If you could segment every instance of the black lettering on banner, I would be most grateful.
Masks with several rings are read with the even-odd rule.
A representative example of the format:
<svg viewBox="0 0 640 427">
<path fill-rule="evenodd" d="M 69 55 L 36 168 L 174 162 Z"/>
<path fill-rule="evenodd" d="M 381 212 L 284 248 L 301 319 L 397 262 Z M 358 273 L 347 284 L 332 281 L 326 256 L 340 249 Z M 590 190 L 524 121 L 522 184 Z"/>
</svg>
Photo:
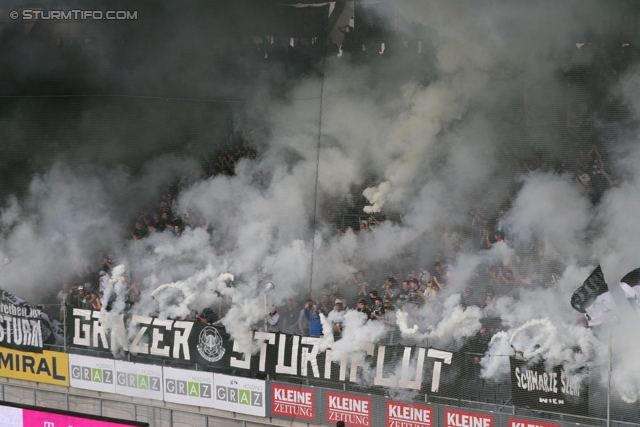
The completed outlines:
<svg viewBox="0 0 640 427">
<path fill-rule="evenodd" d="M 162 320 L 151 317 L 138 316 L 133 320 L 123 319 L 123 328 L 130 322 L 134 322 L 138 331 L 128 351 L 150 358 L 178 360 L 184 363 L 202 364 L 212 368 L 235 369 L 259 373 L 275 374 L 286 371 L 289 375 L 304 378 L 320 378 L 337 384 L 361 382 L 362 372 L 376 372 L 374 387 L 382 389 L 390 387 L 415 391 L 437 396 L 459 398 L 464 354 L 428 348 L 398 345 L 378 346 L 371 345 L 363 359 L 351 362 L 347 357 L 337 362 L 330 361 L 331 348 L 324 352 L 320 352 L 317 340 L 288 334 L 255 332 L 258 353 L 252 354 L 230 339 L 224 328 L 208 326 L 201 322 Z M 104 342 L 112 343 L 107 330 L 107 340 L 91 338 L 103 334 L 95 329 L 102 328 L 98 318 L 94 318 L 91 311 L 74 309 L 72 321 L 68 322 L 72 326 L 73 346 L 101 350 Z M 239 401 L 239 396 L 225 392 L 227 400 Z M 189 393 L 186 387 L 179 390 Z"/>
<path fill-rule="evenodd" d="M 52 341 L 61 344 L 63 340 L 59 323 L 57 320 L 52 320 L 44 313 L 40 310 L 32 307 L 25 301 L 0 288 L 0 314 L 0 346 L 17 350 L 35 353 L 42 353 L 43 349 L 43 327 L 45 328 L 46 338 L 52 337 Z M 28 364 L 26 369 L 32 369 Z M 16 358 L 16 364 L 19 362 Z"/>
<path fill-rule="evenodd" d="M 7 353 L 6 356 L 1 351 L 0 354 L 0 367 L 9 368 L 7 369 L 14 370 L 13 365 L 14 367 L 13 360 L 13 354 L 11 353 Z"/>
</svg>

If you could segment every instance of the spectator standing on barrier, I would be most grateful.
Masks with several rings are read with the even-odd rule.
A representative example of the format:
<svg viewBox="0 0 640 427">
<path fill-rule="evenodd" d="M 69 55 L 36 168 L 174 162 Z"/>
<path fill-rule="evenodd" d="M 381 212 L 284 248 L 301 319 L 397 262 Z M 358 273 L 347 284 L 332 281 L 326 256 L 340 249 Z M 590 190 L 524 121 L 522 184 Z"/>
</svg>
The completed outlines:
<svg viewBox="0 0 640 427">
<path fill-rule="evenodd" d="M 66 306 L 70 303 L 71 299 L 71 295 L 69 291 L 69 286 L 67 283 L 63 283 L 62 288 L 57 294 L 56 298 L 60 305 L 60 321 L 62 321 L 66 315 Z"/>
<path fill-rule="evenodd" d="M 335 340 L 340 339 L 343 329 L 344 317 L 345 313 L 344 308 L 344 304 L 340 301 L 337 300 L 335 304 L 334 308 L 329 315 L 333 323 L 333 334 Z"/>
<path fill-rule="evenodd" d="M 298 319 L 298 327 L 302 336 L 308 336 L 310 331 L 310 322 L 307 316 L 309 310 L 313 303 L 313 300 L 310 299 L 306 301 L 304 308 L 300 311 Z"/>
<path fill-rule="evenodd" d="M 280 315 L 277 311 L 276 306 L 271 306 L 270 312 L 265 315 L 266 322 L 267 328 L 267 332 L 279 332 L 279 325 Z"/>
<path fill-rule="evenodd" d="M 72 304 L 74 308 L 91 308 L 90 302 L 90 298 L 86 295 L 85 291 L 84 286 L 79 286 L 77 295 L 75 295 L 72 301 Z"/>
<path fill-rule="evenodd" d="M 395 339 L 397 327 L 397 318 L 394 307 L 389 304 L 384 304 L 384 315 L 379 319 L 384 323 L 386 327 L 386 337 L 390 345 L 393 345 L 395 343 Z"/>
<path fill-rule="evenodd" d="M 305 317 L 309 323 L 309 330 L 308 334 L 313 337 L 318 337 L 322 336 L 322 326 L 320 318 L 320 313 L 316 304 L 312 304 L 311 306 L 304 309 Z"/>
</svg>

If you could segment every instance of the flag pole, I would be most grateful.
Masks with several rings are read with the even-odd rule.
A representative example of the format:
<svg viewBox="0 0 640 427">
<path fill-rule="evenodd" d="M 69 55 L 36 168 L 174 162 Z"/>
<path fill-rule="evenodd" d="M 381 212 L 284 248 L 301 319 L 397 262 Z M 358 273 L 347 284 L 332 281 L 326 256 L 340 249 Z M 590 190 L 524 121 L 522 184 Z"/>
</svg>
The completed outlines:
<svg viewBox="0 0 640 427">
<path fill-rule="evenodd" d="M 608 377 L 607 400 L 607 427 L 610 427 L 610 403 L 611 385 L 612 363 L 612 335 L 613 329 L 612 324 L 609 329 L 609 335 L 608 358 Z"/>
<path fill-rule="evenodd" d="M 614 315 L 609 323 L 609 335 L 608 358 L 608 375 L 607 398 L 607 427 L 610 427 L 610 422 L 611 390 L 612 366 L 612 343 L 613 331 L 616 325 L 620 324 L 621 320 L 618 316 Z"/>
</svg>

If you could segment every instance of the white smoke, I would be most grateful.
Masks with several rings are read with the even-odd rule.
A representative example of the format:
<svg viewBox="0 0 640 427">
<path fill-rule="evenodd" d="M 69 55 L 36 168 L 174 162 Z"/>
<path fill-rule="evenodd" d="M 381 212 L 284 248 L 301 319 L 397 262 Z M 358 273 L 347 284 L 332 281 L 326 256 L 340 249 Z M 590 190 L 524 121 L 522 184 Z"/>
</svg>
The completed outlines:
<svg viewBox="0 0 640 427">
<path fill-rule="evenodd" d="M 124 310 L 125 273 L 140 278 L 143 294 L 133 313 L 181 319 L 223 300 L 231 305 L 222 322 L 234 339 L 247 340 L 266 310 L 261 287 L 269 280 L 277 285 L 269 297 L 274 305 L 289 297 L 307 296 L 331 281 L 342 282 L 361 266 L 393 264 L 412 247 L 437 252 L 444 223 L 468 227 L 468 209 L 481 205 L 502 207 L 509 192 L 511 209 L 502 217 L 510 242 L 494 244 L 491 250 L 476 254 L 471 236 L 451 264 L 450 278 L 440 306 L 430 306 L 416 313 L 398 312 L 398 325 L 404 338 L 455 349 L 480 329 L 483 313 L 477 306 L 461 307 L 460 293 L 477 267 L 489 263 L 516 266 L 518 250 L 540 240 L 543 260 L 557 259 L 562 265 L 556 287 L 526 290 L 523 285 L 518 299 L 502 296 L 491 305 L 507 330 L 496 335 L 482 364 L 486 379 L 504 374 L 511 343 L 528 357 L 541 357 L 549 363 L 571 366 L 602 362 L 601 343 L 589 329 L 580 327 L 581 316 L 568 307 L 569 297 L 599 262 L 612 289 L 617 279 L 640 264 L 637 218 L 640 183 L 635 169 L 640 157 L 634 134 L 622 153 L 612 153 L 627 179 L 604 195 L 602 203 L 594 209 L 580 184 L 571 177 L 542 172 L 517 175 L 519 154 L 539 150 L 554 154 L 564 151 L 558 134 L 551 138 L 526 137 L 530 142 L 517 147 L 512 136 L 522 130 L 510 114 L 512 102 L 520 106 L 522 95 L 550 82 L 549 91 L 564 87 L 554 77 L 562 65 L 552 53 L 598 22 L 605 5 L 594 2 L 520 2 L 516 4 L 472 4 L 455 1 L 448 2 L 398 1 L 399 15 L 434 32 L 422 45 L 433 50 L 434 74 L 420 83 L 406 82 L 385 90 L 367 71 L 333 58 L 327 61 L 322 93 L 319 79 L 309 77 L 293 84 L 282 99 L 257 102 L 245 112 L 250 121 L 268 129 L 253 136 L 261 151 L 257 159 L 240 159 L 232 176 L 221 175 L 185 185 L 173 206 L 175 215 L 189 214 L 203 221 L 175 237 L 171 232 L 155 233 L 116 252 L 131 271 L 117 267 L 104 299 L 116 298 L 111 314 L 102 313 L 105 325 L 115 331 L 117 323 L 111 318 Z M 13 260 L 0 268 L 0 279 L 9 290 L 59 281 L 56 276 L 92 262 L 87 255 L 98 247 L 120 248 L 122 232 L 113 216 L 119 193 L 139 194 L 165 174 L 185 174 L 196 165 L 191 159 L 163 158 L 150 161 L 137 181 L 122 170 L 109 170 L 105 179 L 58 163 L 34 178 L 24 201 L 11 197 L 0 213 L 0 257 Z M 337 238 L 334 224 L 322 219 L 322 206 L 331 199 L 342 205 L 359 190 L 370 203 L 362 213 L 401 213 L 401 221 L 384 223 L 364 237 L 349 231 Z M 360 362 L 370 345 L 383 336 L 382 324 L 362 321 L 355 313 L 346 313 L 344 338 L 333 343 L 331 320 L 323 317 L 323 348 L 331 347 L 336 360 L 346 355 Z M 635 340 L 615 341 L 619 369 L 632 369 L 640 351 Z M 639 90 L 637 69 L 623 77 L 619 90 L 636 113 Z M 627 400 L 637 399 L 640 381 L 632 375 L 617 374 L 616 381 Z M 534 109 L 554 111 L 552 101 L 539 94 Z M 517 279 L 531 285 L 531 273 L 514 268 Z M 569 351 L 578 345 L 584 357 Z M 163 171 L 168 162 L 174 170 Z"/>
<path fill-rule="evenodd" d="M 460 305 L 461 294 L 455 294 L 448 297 L 443 303 L 443 314 L 442 319 L 428 337 L 438 344 L 434 345 L 439 348 L 459 348 L 463 343 L 465 339 L 474 335 L 480 330 L 482 326 L 480 320 L 483 316 L 481 309 L 476 306 L 471 306 L 464 308 Z"/>
</svg>

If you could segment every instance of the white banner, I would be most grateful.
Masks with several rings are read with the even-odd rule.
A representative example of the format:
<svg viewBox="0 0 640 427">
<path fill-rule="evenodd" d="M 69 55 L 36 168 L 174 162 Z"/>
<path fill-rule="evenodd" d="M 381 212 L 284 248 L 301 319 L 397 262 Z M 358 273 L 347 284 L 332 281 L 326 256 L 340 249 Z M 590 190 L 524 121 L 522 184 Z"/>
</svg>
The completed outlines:
<svg viewBox="0 0 640 427">
<path fill-rule="evenodd" d="M 97 391 L 113 393 L 116 393 L 115 378 L 115 361 L 113 360 L 69 354 L 69 366 L 70 386 L 73 387 Z"/>
<path fill-rule="evenodd" d="M 186 370 L 166 367 L 163 368 L 164 401 L 169 402 L 213 408 L 213 401 L 212 397 L 213 391 L 213 374 L 208 372 Z"/>
<path fill-rule="evenodd" d="M 152 399 L 163 400 L 162 379 L 162 367 L 153 365 L 140 364 L 123 361 L 116 361 L 116 372 L 115 377 L 116 389 L 116 393 L 134 397 L 142 397 Z"/>
<path fill-rule="evenodd" d="M 214 374 L 214 406 L 215 408 L 239 413 L 265 417 L 265 381 L 250 379 L 219 374 Z"/>
</svg>

